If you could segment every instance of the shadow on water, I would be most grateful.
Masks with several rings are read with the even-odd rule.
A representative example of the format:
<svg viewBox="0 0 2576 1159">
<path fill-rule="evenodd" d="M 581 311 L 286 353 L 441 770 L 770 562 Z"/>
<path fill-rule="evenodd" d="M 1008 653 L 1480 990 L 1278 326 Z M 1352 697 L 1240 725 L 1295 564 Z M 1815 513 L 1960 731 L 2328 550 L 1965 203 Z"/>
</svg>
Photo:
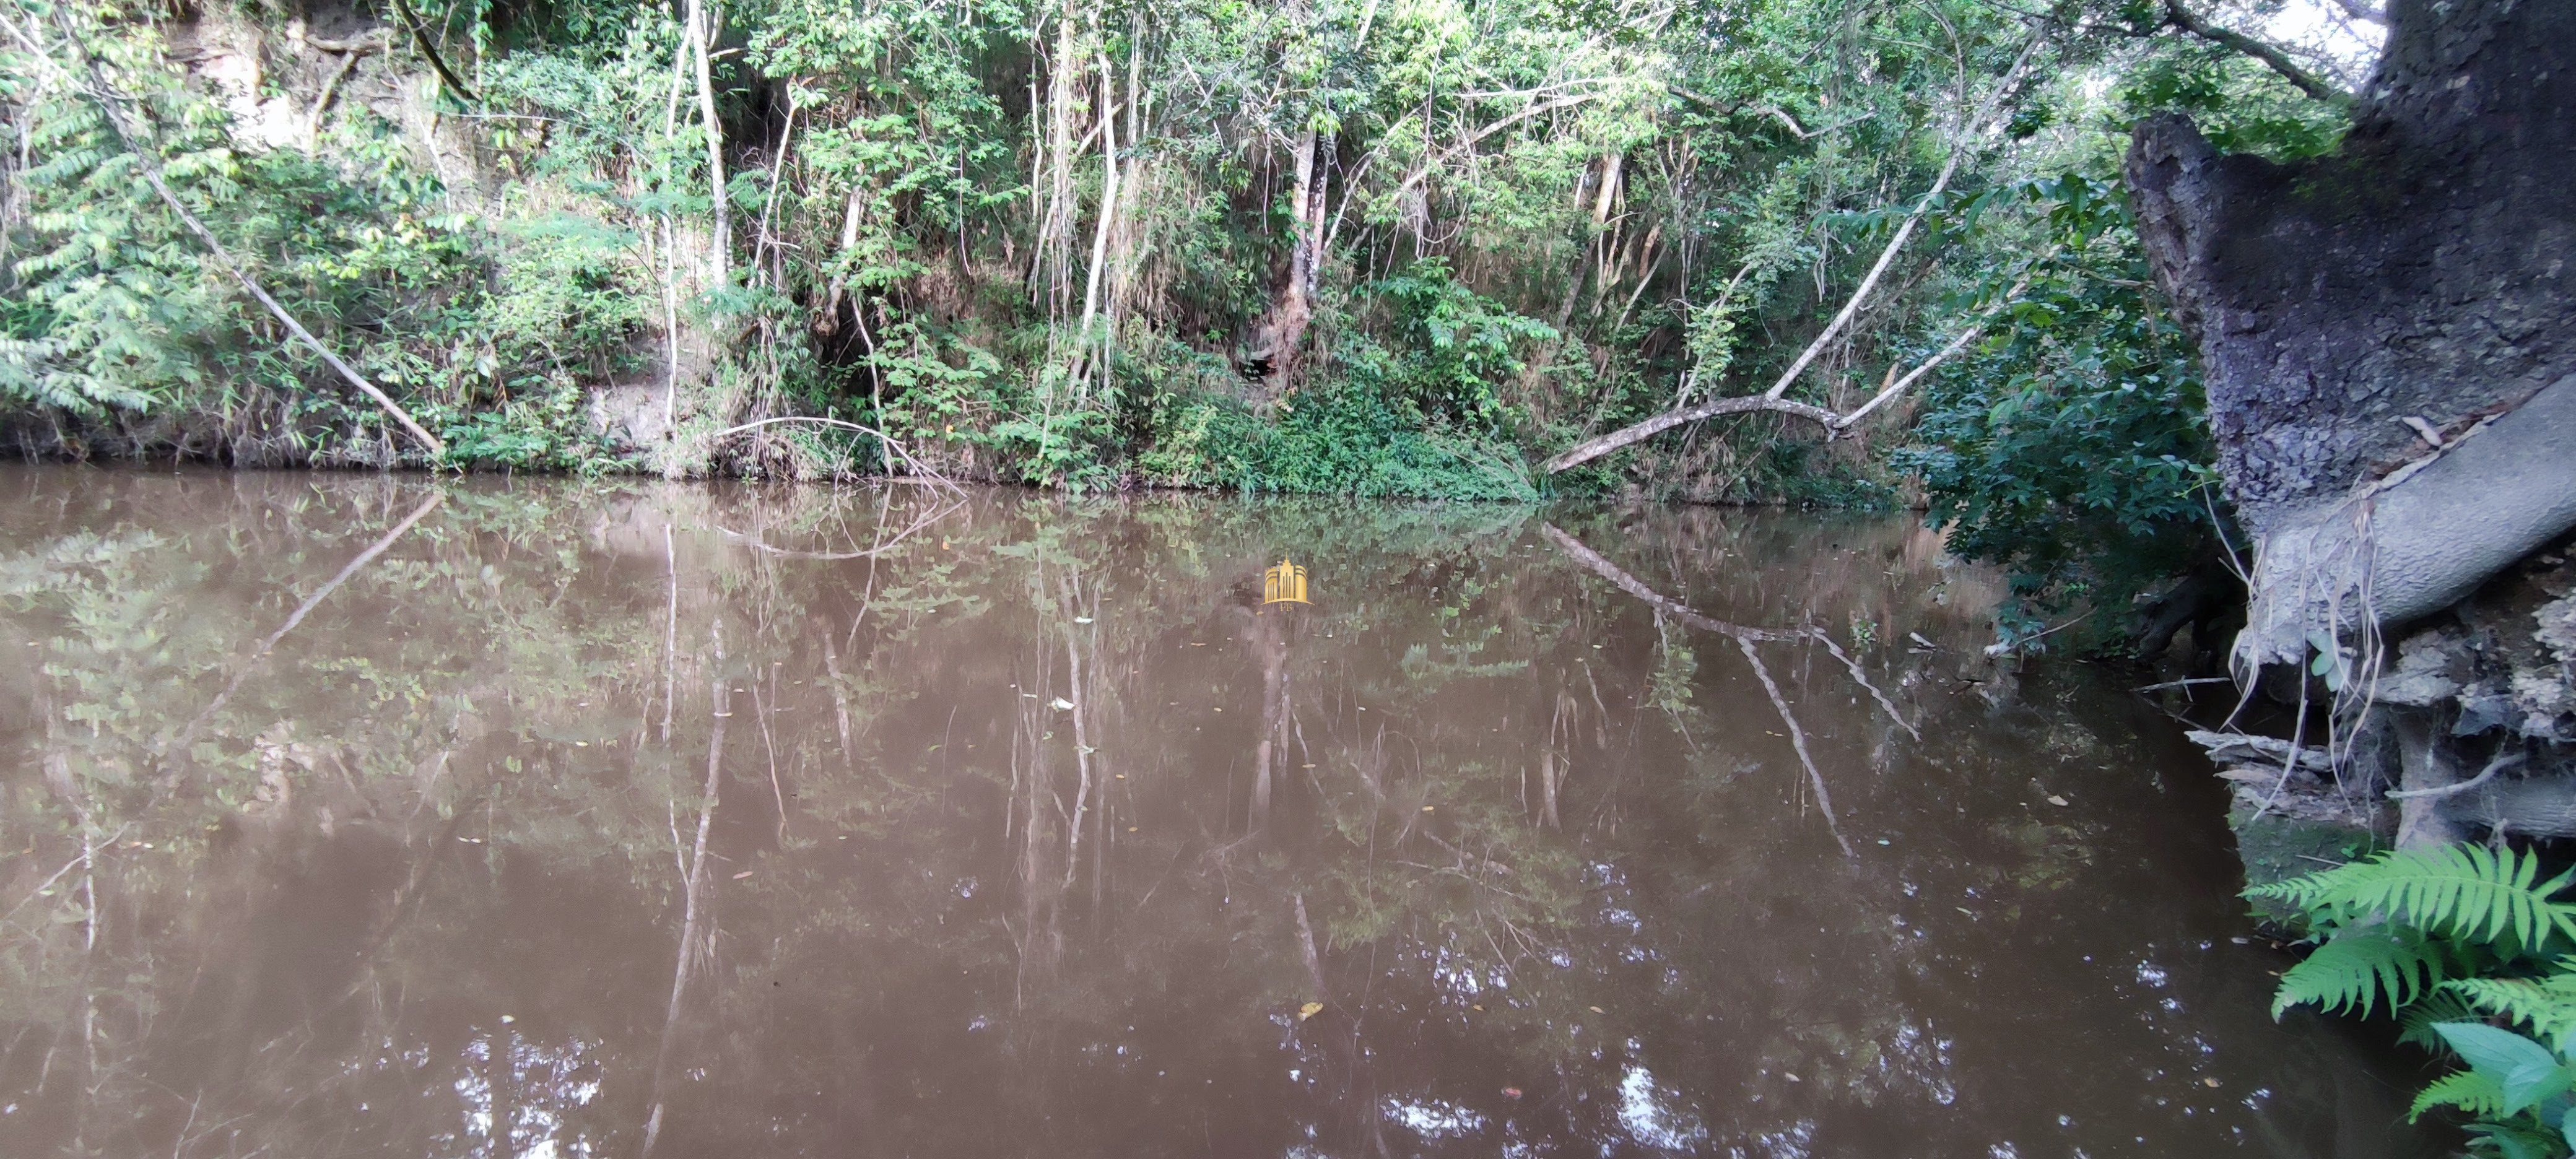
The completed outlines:
<svg viewBox="0 0 2576 1159">
<path fill-rule="evenodd" d="M 1015 493 L 22 469 L 0 472 L 0 788 L 0 1153 L 177 1156 L 1291 1155 L 2416 1156 L 2439 1148 L 2399 1126 L 2412 1069 L 2341 1027 L 2266 1018 L 2278 951 L 2247 938 L 2219 787 L 2153 708 L 2076 668 L 2018 683 L 1972 664 L 1993 592 L 1905 519 L 1833 522 L 1773 513 L 1376 505 L 1161 496 L 1089 501 Z M 1286 556 L 1311 568 L 1312 606 L 1263 605 L 1262 569 Z"/>
</svg>

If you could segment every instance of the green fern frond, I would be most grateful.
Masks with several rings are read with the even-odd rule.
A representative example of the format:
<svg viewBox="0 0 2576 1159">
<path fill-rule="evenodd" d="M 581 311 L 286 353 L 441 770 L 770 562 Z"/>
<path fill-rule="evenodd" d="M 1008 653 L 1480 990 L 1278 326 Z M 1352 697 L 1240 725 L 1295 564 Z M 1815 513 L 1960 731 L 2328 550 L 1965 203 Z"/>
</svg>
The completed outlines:
<svg viewBox="0 0 2576 1159">
<path fill-rule="evenodd" d="M 2314 1004 L 2327 1013 L 2347 1012 L 2367 1017 L 2384 997 L 2391 1012 L 2403 1007 L 2446 978 L 2446 964 L 2437 949 L 2412 931 L 2364 930 L 2341 933 L 2284 973 L 2272 1007 L 2276 1020 L 2293 1005 Z"/>
<path fill-rule="evenodd" d="M 2374 914 L 2385 915 L 2431 933 L 2492 943 L 2510 933 L 2513 945 L 2528 950 L 2555 933 L 2576 941 L 2576 907 L 2553 900 L 2576 871 L 2539 882 L 2538 856 L 2514 849 L 2499 853 L 2479 845 L 2456 844 L 2433 850 L 2400 850 L 2307 876 L 2247 890 L 2248 897 L 2285 901 L 2323 919 L 2348 920 Z"/>
<path fill-rule="evenodd" d="M 2454 990 L 2458 981 L 2443 984 L 2403 1010 L 2399 1018 L 2400 1030 L 2399 1041 L 2436 1054 L 2449 1054 L 2450 1047 L 2432 1028 L 2436 1023 L 2474 1021 L 2481 1017 L 2480 1011 L 2464 996 Z"/>
<path fill-rule="evenodd" d="M 2464 979 L 2447 982 L 2441 988 L 2446 995 L 2455 995 L 2479 1014 L 2503 1017 L 2534 1037 L 2545 1040 L 2563 1055 L 2576 1045 L 2576 959 L 2561 958 L 2556 973 L 2539 980 L 2492 978 Z"/>
<path fill-rule="evenodd" d="M 2567 1145 L 2561 1131 L 2536 1129 L 2516 1122 L 2476 1122 L 2463 1125 L 2463 1131 L 2471 1138 L 2467 1154 L 2483 1158 L 2491 1155 L 2501 1159 L 2551 1159 L 2567 1154 Z"/>
<path fill-rule="evenodd" d="M 2502 1115 L 2505 1094 L 2495 1079 L 2471 1070 L 2463 1070 L 2446 1075 L 2429 1085 L 2417 1095 L 2409 1110 L 2409 1122 L 2416 1121 L 2429 1110 L 2441 1107 L 2455 1108 L 2473 1117 L 2493 1118 Z"/>
</svg>

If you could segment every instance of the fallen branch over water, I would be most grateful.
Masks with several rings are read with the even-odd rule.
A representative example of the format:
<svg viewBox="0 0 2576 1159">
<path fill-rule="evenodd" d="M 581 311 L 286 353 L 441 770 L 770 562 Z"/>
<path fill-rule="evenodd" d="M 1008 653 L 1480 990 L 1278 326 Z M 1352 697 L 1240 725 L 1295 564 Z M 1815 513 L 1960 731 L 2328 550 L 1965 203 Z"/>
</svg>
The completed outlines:
<svg viewBox="0 0 2576 1159">
<path fill-rule="evenodd" d="M 1781 397 L 1792 378 L 1785 377 L 1764 395 L 1733 397 L 1672 409 L 1622 429 L 1589 440 L 1543 463 L 1543 470 L 1552 475 L 1646 439 L 1677 426 L 1729 414 L 1772 412 L 1807 419 L 1825 427 L 1829 439 L 1849 429 L 1882 405 L 1899 396 L 1932 371 L 1980 337 L 1992 319 L 2018 297 L 2031 278 L 2027 271 L 1999 301 L 1932 355 L 1900 377 L 1896 377 L 1864 404 L 1846 414 Z M 1804 368 L 1803 360 L 1791 373 Z"/>
</svg>

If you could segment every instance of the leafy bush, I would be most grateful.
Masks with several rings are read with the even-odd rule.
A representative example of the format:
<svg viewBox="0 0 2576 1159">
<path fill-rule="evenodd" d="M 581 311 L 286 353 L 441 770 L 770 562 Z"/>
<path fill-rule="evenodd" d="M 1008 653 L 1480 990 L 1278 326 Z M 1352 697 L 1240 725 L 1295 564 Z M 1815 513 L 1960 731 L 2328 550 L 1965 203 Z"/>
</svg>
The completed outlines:
<svg viewBox="0 0 2576 1159">
<path fill-rule="evenodd" d="M 1426 428 L 1404 421 L 1396 404 L 1364 382 L 1341 382 L 1302 392 L 1269 423 L 1230 398 L 1202 402 L 1204 483 L 1252 492 L 1335 493 L 1369 497 L 1511 500 L 1534 499 L 1536 491 L 1516 453 L 1436 427 Z"/>
<path fill-rule="evenodd" d="M 1407 345 L 1406 356 L 1391 362 L 1363 358 L 1354 369 L 1382 382 L 1427 417 L 1487 431 L 1508 429 L 1520 415 L 1502 396 L 1502 385 L 1524 369 L 1519 351 L 1526 343 L 1556 340 L 1558 332 L 1544 322 L 1517 314 L 1455 280 L 1445 258 L 1435 257 L 1413 262 L 1401 272 L 1366 287 L 1364 292 L 1393 306 L 1396 336 Z"/>
<path fill-rule="evenodd" d="M 2024 268 L 1996 268 L 1976 296 L 1999 302 L 2025 274 L 2028 280 L 1979 346 L 1940 373 L 1926 399 L 1913 446 L 1896 452 L 1893 462 L 1923 478 L 1931 522 L 1952 526 L 1951 550 L 2008 568 L 2016 601 L 2003 617 L 2006 640 L 2035 631 L 2040 618 L 2083 603 L 2113 612 L 2111 629 L 2135 596 L 2215 555 L 2213 456 L 2193 344 L 2165 315 L 2126 211 L 2107 182 L 2071 174 L 2014 186 L 1965 204 L 1959 215 L 1969 227 L 1989 205 L 2020 199 L 2041 208 L 2051 247 Z"/>
<path fill-rule="evenodd" d="M 2400 1021 L 2403 1040 L 2459 1059 L 2468 1067 L 2436 1079 L 2413 1100 L 2412 1117 L 2445 1107 L 2469 1115 L 2474 1150 L 2513 1159 L 2555 1159 L 2576 1152 L 2576 906 L 2558 899 L 2576 879 L 2576 869 L 2543 880 L 2536 854 L 2457 845 L 2429 851 L 2400 851 L 2246 891 L 2248 898 L 2285 903 L 2303 917 L 2318 948 L 2284 974 L 2273 1005 L 2276 1018 L 2297 1005 L 2365 1016 L 2384 1009 Z"/>
</svg>

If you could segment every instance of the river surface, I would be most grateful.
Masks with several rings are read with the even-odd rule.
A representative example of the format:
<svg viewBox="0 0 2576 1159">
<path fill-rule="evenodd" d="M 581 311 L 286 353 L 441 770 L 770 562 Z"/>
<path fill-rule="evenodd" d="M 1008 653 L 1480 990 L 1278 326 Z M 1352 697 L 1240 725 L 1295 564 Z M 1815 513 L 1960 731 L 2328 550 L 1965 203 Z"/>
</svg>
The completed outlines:
<svg viewBox="0 0 2576 1159">
<path fill-rule="evenodd" d="M 2404 1156 L 2429 1150 L 2400 1125 L 2414 1068 L 2369 1048 L 2385 1032 L 2266 1014 L 2278 952 L 2244 918 L 2220 785 L 2131 677 L 2067 665 L 2017 680 L 1977 662 L 1995 589 L 1909 521 L 1703 510 L 1401 505 L 1155 495 L 1089 500 L 1011 492 L 0 467 L 0 970 L 0 1154 L 11 1156 L 1043 1157 L 1764 1156 Z M 1309 604 L 1263 604 L 1265 567 L 1303 565 Z"/>
</svg>

